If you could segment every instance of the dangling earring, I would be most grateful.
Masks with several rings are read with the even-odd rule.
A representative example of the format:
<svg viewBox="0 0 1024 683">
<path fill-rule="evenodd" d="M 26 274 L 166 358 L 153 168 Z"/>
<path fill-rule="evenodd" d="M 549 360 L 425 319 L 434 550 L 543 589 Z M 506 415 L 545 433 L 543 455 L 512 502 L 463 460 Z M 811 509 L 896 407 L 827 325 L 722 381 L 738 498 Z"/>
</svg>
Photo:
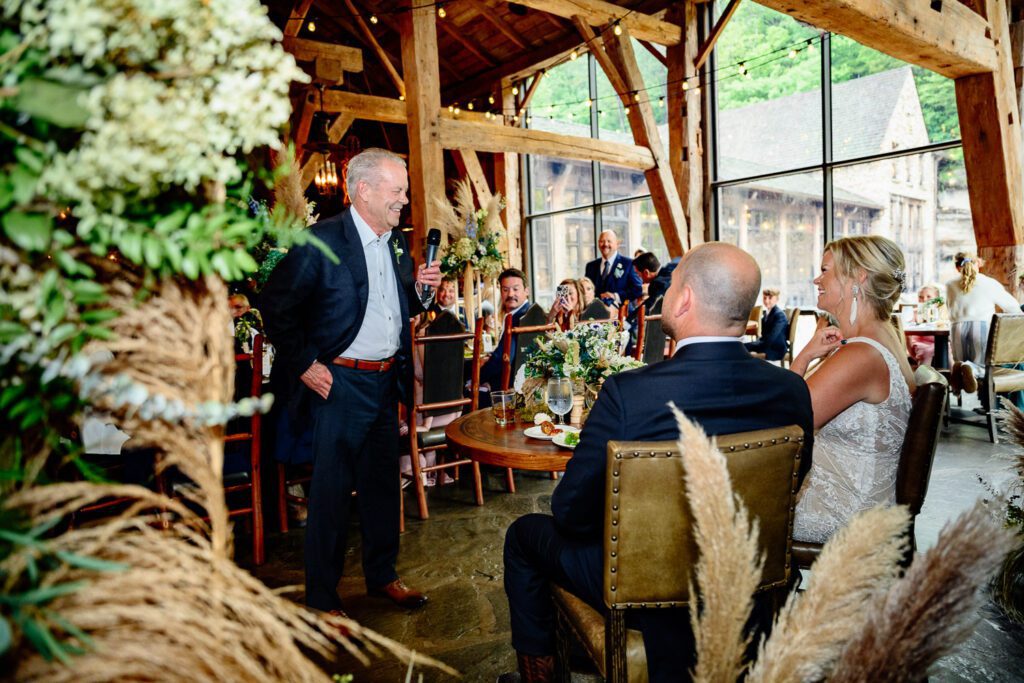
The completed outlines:
<svg viewBox="0 0 1024 683">
<path fill-rule="evenodd" d="M 854 284 L 852 287 L 852 293 L 853 297 L 850 310 L 850 324 L 852 325 L 856 323 L 858 311 L 858 298 L 860 291 L 859 285 Z"/>
</svg>

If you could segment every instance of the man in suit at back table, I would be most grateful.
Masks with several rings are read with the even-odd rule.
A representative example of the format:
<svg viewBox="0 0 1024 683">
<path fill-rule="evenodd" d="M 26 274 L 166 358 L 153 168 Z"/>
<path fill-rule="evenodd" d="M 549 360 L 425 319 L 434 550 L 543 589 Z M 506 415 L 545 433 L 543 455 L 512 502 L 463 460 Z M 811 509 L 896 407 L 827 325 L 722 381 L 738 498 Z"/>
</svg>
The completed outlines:
<svg viewBox="0 0 1024 683">
<path fill-rule="evenodd" d="M 778 305 L 780 291 L 774 288 L 765 288 L 762 293 L 763 311 L 760 322 L 761 332 L 760 338 L 756 341 L 744 344 L 749 352 L 764 354 L 765 359 L 771 361 L 779 361 L 783 359 L 787 351 L 789 326 L 786 315 Z"/>
<path fill-rule="evenodd" d="M 531 304 L 529 300 L 530 291 L 526 283 L 526 275 L 520 269 L 510 268 L 502 272 L 498 279 L 502 304 L 502 317 L 499 323 L 504 325 L 504 316 L 512 314 L 512 327 L 517 326 L 525 313 L 529 310 Z M 480 377 L 481 386 L 487 385 L 490 390 L 501 390 L 502 358 L 504 350 L 504 328 L 499 331 L 498 341 L 494 350 L 486 362 L 481 366 Z M 515 358 L 517 340 L 513 335 L 510 357 Z M 488 394 L 485 402 L 489 404 L 490 399 Z"/>
<path fill-rule="evenodd" d="M 634 270 L 632 260 L 618 253 L 619 239 L 614 231 L 606 230 L 599 235 L 598 244 L 601 257 L 588 263 L 585 268 L 585 276 L 594 282 L 597 295 L 605 304 L 617 307 L 627 300 L 635 300 L 642 296 L 642 283 L 639 276 Z"/>
<path fill-rule="evenodd" d="M 458 305 L 458 296 L 457 283 L 454 276 L 449 275 L 443 278 L 440 286 L 437 291 L 434 303 L 428 308 L 428 314 L 432 320 L 443 311 L 449 312 L 458 319 L 464 329 L 468 329 L 468 324 L 464 307 Z"/>
<path fill-rule="evenodd" d="M 353 489 L 362 531 L 362 563 L 367 593 L 383 596 L 406 610 L 424 605 L 427 596 L 406 586 L 395 571 L 399 547 L 400 503 L 398 402 L 411 399 L 412 375 L 409 317 L 424 312 L 424 300 L 431 298 L 423 286 L 437 287 L 441 280 L 439 261 L 415 267 L 399 227 L 401 211 L 408 202 L 408 179 L 404 159 L 384 149 L 368 149 L 353 157 L 348 164 L 347 183 L 352 205 L 339 215 L 319 222 L 310 229 L 339 259 L 334 263 L 312 243 L 293 248 L 276 268 L 264 291 L 267 333 L 279 352 L 272 372 L 289 387 L 289 410 L 296 419 L 307 418 L 312 425 L 313 468 L 304 551 L 307 605 L 318 610 L 340 612 L 342 604 L 337 590 L 344 566 Z"/>
<path fill-rule="evenodd" d="M 662 326 L 678 343 L 675 356 L 663 362 L 609 377 L 604 384 L 551 501 L 552 515 L 532 514 L 517 519 L 507 531 L 505 550 L 505 587 L 509 599 L 513 646 L 517 651 L 520 673 L 525 681 L 551 681 L 554 646 L 554 610 L 548 586 L 552 580 L 602 611 L 602 532 L 605 508 L 606 448 L 609 440 L 632 441 L 677 440 L 678 428 L 667 404 L 672 401 L 711 436 L 797 424 L 804 429 L 805 443 L 800 464 L 801 479 L 809 469 L 813 437 L 813 419 L 809 392 L 802 378 L 749 355 L 741 342 L 750 310 L 760 289 L 760 270 L 751 255 L 725 243 L 709 243 L 691 249 L 676 268 L 663 303 Z M 654 610 L 639 615 L 631 627 L 642 629 L 651 682 L 683 680 L 693 663 L 693 639 L 686 610 Z"/>
</svg>

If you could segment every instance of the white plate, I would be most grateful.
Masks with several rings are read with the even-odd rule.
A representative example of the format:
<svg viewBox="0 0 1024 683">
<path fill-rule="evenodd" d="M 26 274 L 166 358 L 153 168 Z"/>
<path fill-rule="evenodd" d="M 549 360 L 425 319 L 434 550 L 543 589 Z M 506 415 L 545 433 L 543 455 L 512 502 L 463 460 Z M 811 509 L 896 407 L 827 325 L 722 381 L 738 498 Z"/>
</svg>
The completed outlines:
<svg viewBox="0 0 1024 683">
<path fill-rule="evenodd" d="M 570 433 L 574 433 L 578 434 L 581 430 L 576 427 L 567 427 L 565 432 L 554 435 L 552 441 L 555 445 L 572 450 L 574 451 L 575 445 L 569 445 L 565 443 L 566 436 Z"/>
<path fill-rule="evenodd" d="M 552 436 L 544 433 L 540 425 L 536 425 L 524 430 L 524 435 L 531 438 L 542 440 L 552 440 Z M 579 432 L 579 428 L 567 425 L 556 425 L 556 428 L 563 430 L 563 433 L 570 431 Z M 557 434 L 554 436 L 558 436 L 562 434 Z"/>
</svg>

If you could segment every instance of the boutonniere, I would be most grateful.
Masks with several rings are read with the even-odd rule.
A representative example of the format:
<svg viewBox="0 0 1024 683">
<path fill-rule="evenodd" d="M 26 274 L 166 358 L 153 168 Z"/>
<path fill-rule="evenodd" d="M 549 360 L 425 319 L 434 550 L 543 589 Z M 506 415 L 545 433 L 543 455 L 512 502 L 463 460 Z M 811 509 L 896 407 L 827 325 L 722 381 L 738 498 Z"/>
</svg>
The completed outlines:
<svg viewBox="0 0 1024 683">
<path fill-rule="evenodd" d="M 622 264 L 617 264 L 614 271 L 615 277 L 618 278 L 622 276 L 624 271 L 623 272 L 623 268 Z"/>
<path fill-rule="evenodd" d="M 398 241 L 396 240 L 391 242 L 392 249 L 395 255 L 396 261 L 400 259 L 404 252 L 405 251 L 398 246 Z"/>
</svg>

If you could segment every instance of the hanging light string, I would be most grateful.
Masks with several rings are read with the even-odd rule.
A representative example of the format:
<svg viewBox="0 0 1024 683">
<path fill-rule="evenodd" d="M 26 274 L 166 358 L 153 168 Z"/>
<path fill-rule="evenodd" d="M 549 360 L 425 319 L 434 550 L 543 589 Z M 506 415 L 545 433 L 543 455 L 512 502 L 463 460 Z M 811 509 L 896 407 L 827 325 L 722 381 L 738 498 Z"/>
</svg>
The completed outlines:
<svg viewBox="0 0 1024 683">
<path fill-rule="evenodd" d="M 750 71 L 787 58 L 795 59 L 800 52 L 813 50 L 815 43 L 821 43 L 822 33 L 791 44 L 729 64 L 704 71 L 708 81 L 716 84 L 736 78 L 750 78 Z M 583 104 L 589 107 L 602 100 L 621 99 L 640 101 L 640 94 L 680 85 L 684 91 L 694 88 L 699 91 L 702 74 L 674 79 L 625 93 L 621 96 L 617 93 L 579 100 L 545 104 L 549 110 Z M 317 18 L 337 18 L 361 16 L 376 26 L 381 15 L 397 15 L 417 9 L 437 8 L 438 18 L 446 18 L 445 6 L 454 0 L 439 0 L 378 11 L 351 12 L 346 9 L 337 14 L 316 14 Z M 569 51 L 567 56 L 537 74 L 542 75 L 547 71 L 577 59 L 591 49 L 591 44 L 601 39 L 610 31 L 617 36 L 621 36 L 623 32 L 622 22 L 637 10 L 630 9 Z M 518 122 L 520 105 L 516 105 L 510 109 L 502 108 L 494 110 L 495 99 L 493 93 L 485 98 L 491 106 L 484 113 L 490 119 L 501 117 L 507 121 Z M 447 105 L 451 113 L 460 114 L 463 106 L 457 101 Z M 476 99 L 466 102 L 465 108 L 473 112 L 476 107 Z M 289 20 L 305 21 L 307 17 L 291 14 Z M 519 83 L 513 86 L 513 95 L 518 95 Z M 310 19 L 310 31 L 315 30 L 314 20 Z M 659 102 L 665 98 L 659 95 Z M 629 104 L 623 106 L 628 111 Z"/>
<path fill-rule="evenodd" d="M 822 33 L 773 50 L 728 64 L 707 71 L 708 82 L 718 84 L 735 78 L 750 78 L 751 71 L 785 59 L 795 60 L 800 53 L 813 51 L 815 45 L 822 41 Z M 692 76 L 669 80 L 640 89 L 624 93 L 625 99 L 639 102 L 641 93 L 656 91 L 678 85 L 685 91 L 692 89 L 699 91 L 702 76 L 697 74 Z M 622 99 L 618 92 L 593 98 L 589 97 L 577 100 L 544 104 L 542 108 L 553 110 L 562 107 L 571 107 L 582 104 L 588 106 L 603 100 L 617 100 Z M 503 117 L 509 121 L 517 118 L 518 108 L 510 110 L 504 109 L 488 118 Z M 569 60 L 562 60 L 539 73 L 561 66 Z M 449 112 L 459 108 L 458 104 L 449 105 Z M 659 95 L 659 102 L 665 95 Z M 599 115 L 603 111 L 598 109 Z"/>
</svg>

